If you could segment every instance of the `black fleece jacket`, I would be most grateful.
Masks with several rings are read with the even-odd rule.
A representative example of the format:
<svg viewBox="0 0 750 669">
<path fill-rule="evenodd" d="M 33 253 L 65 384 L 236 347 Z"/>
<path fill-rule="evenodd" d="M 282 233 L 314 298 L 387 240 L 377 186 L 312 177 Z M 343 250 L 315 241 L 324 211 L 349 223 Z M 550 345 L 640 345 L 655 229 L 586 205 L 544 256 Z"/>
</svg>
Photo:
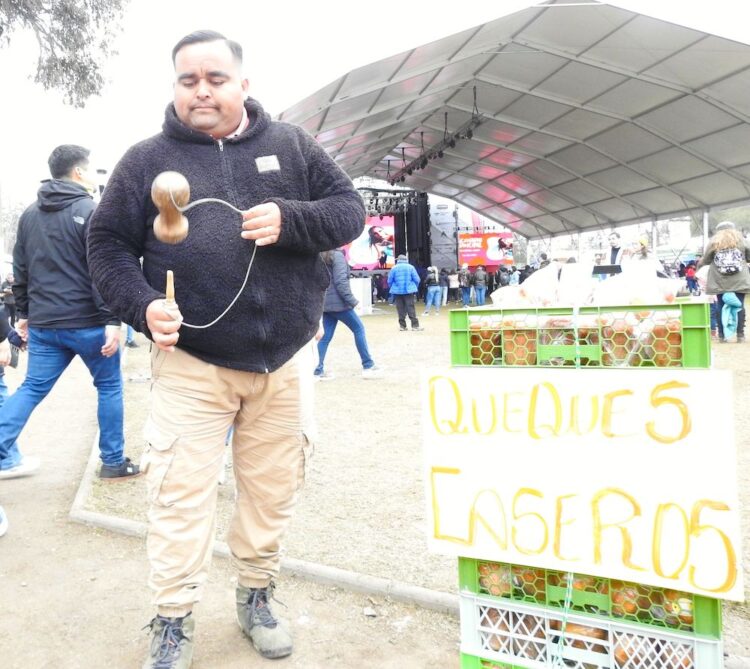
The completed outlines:
<svg viewBox="0 0 750 669">
<path fill-rule="evenodd" d="M 220 204 L 199 205 L 187 213 L 190 226 L 186 240 L 176 245 L 161 244 L 153 235 L 153 222 L 158 212 L 150 197 L 151 183 L 161 171 L 174 170 L 188 178 L 192 200 L 207 197 L 221 198 L 243 210 L 273 200 L 281 210 L 281 232 L 277 243 L 258 248 L 246 288 L 233 307 L 217 324 L 203 330 L 181 326 L 178 346 L 196 357 L 219 366 L 255 372 L 274 371 L 291 358 L 316 332 L 322 312 L 323 298 L 329 279 L 319 252 L 346 244 L 362 232 L 365 215 L 363 202 L 347 176 L 302 128 L 272 120 L 257 102 L 248 98 L 245 104 L 251 124 L 239 137 L 217 141 L 180 123 L 172 104 L 168 105 L 162 132 L 130 148 L 114 169 L 92 221 L 88 241 L 89 266 L 99 291 L 116 314 L 150 337 L 144 316 L 149 303 L 164 296 L 166 270 L 174 270 L 176 299 L 186 323 L 202 325 L 211 322 L 225 309 L 242 285 L 254 243 L 240 238 L 242 216 Z"/>
<path fill-rule="evenodd" d="M 119 321 L 111 312 L 93 287 L 86 260 L 86 238 L 90 217 L 96 205 L 84 187 L 71 181 L 53 179 L 43 181 L 38 193 L 38 200 L 28 207 L 19 219 L 16 242 L 13 253 L 15 283 L 12 288 L 19 318 L 28 318 L 29 326 L 41 328 L 79 328 L 101 326 L 108 324 L 119 325 Z"/>
</svg>

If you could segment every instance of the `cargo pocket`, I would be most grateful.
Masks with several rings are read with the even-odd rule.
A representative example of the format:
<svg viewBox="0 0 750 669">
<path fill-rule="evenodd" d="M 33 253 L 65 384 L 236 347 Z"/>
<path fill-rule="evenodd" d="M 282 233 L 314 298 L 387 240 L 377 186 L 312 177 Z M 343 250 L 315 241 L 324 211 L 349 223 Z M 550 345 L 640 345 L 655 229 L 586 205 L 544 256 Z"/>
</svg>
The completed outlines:
<svg viewBox="0 0 750 669">
<path fill-rule="evenodd" d="M 308 434 L 304 432 L 300 432 L 301 450 L 301 458 L 297 489 L 300 490 L 302 489 L 309 473 L 311 460 L 315 449 L 314 443 Z"/>
<path fill-rule="evenodd" d="M 147 483 L 149 502 L 163 504 L 163 492 L 164 482 L 175 456 L 175 446 L 178 436 L 164 430 L 155 424 L 150 416 L 146 422 L 144 429 L 145 446 L 141 461 L 141 471 L 145 472 Z"/>
</svg>

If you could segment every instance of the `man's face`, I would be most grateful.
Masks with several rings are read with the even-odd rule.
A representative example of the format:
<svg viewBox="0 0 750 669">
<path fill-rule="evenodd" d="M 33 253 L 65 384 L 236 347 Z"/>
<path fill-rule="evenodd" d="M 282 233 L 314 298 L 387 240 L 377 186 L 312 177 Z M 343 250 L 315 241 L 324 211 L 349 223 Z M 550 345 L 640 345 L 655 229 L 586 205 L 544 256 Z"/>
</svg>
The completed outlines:
<svg viewBox="0 0 750 669">
<path fill-rule="evenodd" d="M 619 239 L 620 238 L 615 235 L 610 235 L 609 238 L 609 243 L 611 247 L 615 248 L 619 247 Z"/>
<path fill-rule="evenodd" d="M 226 43 L 222 41 L 213 41 L 189 45 L 183 48 L 176 54 L 175 65 L 174 104 L 178 118 L 190 128 L 210 135 L 216 139 L 227 136 L 237 128 L 242 118 L 243 103 L 248 87 L 247 80 L 241 78 L 240 67 Z"/>
</svg>

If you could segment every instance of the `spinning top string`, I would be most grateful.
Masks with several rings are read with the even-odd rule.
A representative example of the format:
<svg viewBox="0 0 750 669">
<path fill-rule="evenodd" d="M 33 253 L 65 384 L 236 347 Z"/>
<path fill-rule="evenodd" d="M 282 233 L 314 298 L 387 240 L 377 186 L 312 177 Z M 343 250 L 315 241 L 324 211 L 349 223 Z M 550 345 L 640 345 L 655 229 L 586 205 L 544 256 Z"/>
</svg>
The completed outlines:
<svg viewBox="0 0 750 669">
<path fill-rule="evenodd" d="M 182 214 L 198 204 L 215 203 L 222 204 L 242 215 L 242 210 L 223 200 L 216 198 L 202 198 L 189 204 L 190 188 L 186 178 L 178 172 L 168 171 L 158 174 L 152 183 L 151 197 L 159 212 L 154 221 L 153 229 L 156 238 L 165 243 L 178 244 L 187 237 L 189 224 L 187 218 Z M 200 325 L 182 322 L 185 327 L 196 329 L 203 329 L 211 327 L 224 317 L 235 304 L 246 287 L 257 251 L 257 245 L 254 244 L 242 286 L 229 304 L 218 317 L 208 323 Z M 177 311 L 177 304 L 174 298 L 174 281 L 173 274 L 170 269 L 167 273 L 166 297 L 164 307 L 167 313 Z"/>
<path fill-rule="evenodd" d="M 222 204 L 242 215 L 243 211 L 223 200 L 218 198 L 202 198 L 183 206 L 179 206 L 176 202 L 171 188 L 168 188 L 170 198 L 175 208 L 181 213 L 186 212 L 197 205 L 208 203 L 215 203 Z"/>
<path fill-rule="evenodd" d="M 183 326 L 195 329 L 205 329 L 214 325 L 225 316 L 237 301 L 244 290 L 247 284 L 251 268 L 255 258 L 258 246 L 254 245 L 253 249 L 244 280 L 242 285 L 236 295 L 222 313 L 212 321 L 206 324 L 201 325 L 191 324 L 184 321 L 182 323 Z"/>
</svg>

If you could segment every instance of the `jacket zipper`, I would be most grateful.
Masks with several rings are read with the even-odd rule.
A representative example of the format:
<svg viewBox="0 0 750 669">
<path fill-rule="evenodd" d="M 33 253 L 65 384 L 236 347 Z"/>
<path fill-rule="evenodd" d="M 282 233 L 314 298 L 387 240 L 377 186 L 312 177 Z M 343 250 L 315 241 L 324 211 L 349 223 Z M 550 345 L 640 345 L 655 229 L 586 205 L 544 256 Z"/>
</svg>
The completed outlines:
<svg viewBox="0 0 750 669">
<path fill-rule="evenodd" d="M 224 144 L 222 139 L 217 139 L 216 141 L 221 155 L 222 167 L 222 174 L 227 178 L 230 172 L 227 160 L 224 155 Z M 262 363 L 266 374 L 270 373 L 269 372 L 266 362 L 265 349 L 265 344 L 261 348 Z M 260 325 L 263 332 L 264 343 L 267 339 L 267 334 L 263 323 L 261 321 Z M 236 195 L 230 185 L 228 188 L 230 195 Z M 265 307 L 261 304 L 261 310 L 264 315 L 265 313 Z"/>
</svg>

